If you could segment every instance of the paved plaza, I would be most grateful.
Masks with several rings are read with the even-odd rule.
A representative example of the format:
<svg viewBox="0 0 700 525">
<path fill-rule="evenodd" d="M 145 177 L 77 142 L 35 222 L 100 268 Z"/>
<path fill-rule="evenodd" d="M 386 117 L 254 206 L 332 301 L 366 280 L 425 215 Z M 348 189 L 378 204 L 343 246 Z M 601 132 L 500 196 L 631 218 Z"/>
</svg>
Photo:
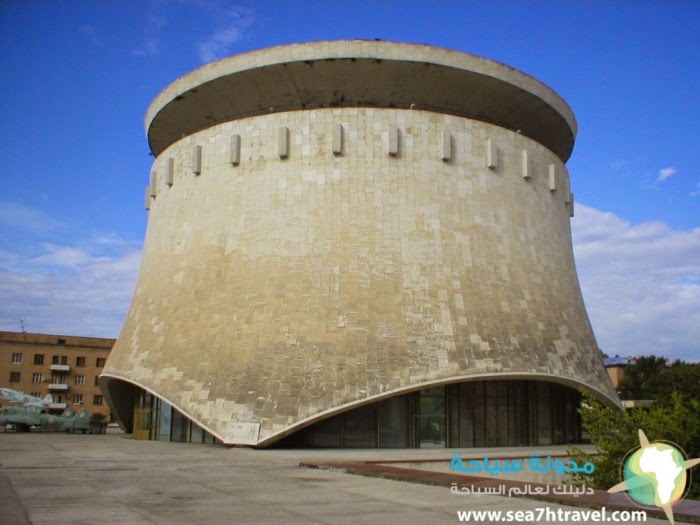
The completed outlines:
<svg viewBox="0 0 700 525">
<path fill-rule="evenodd" d="M 449 458 L 452 451 L 440 450 L 259 450 L 206 445 L 138 441 L 120 433 L 101 435 L 77 435 L 53 433 L 0 433 L 0 522 L 4 525 L 27 524 L 237 524 L 459 524 L 458 510 L 533 510 L 539 508 L 581 510 L 585 509 L 526 499 L 495 496 L 465 497 L 452 494 L 447 487 L 348 474 L 337 470 L 302 468 L 299 463 L 348 462 L 370 460 Z M 647 524 L 667 524 L 666 520 L 649 518 Z"/>
</svg>

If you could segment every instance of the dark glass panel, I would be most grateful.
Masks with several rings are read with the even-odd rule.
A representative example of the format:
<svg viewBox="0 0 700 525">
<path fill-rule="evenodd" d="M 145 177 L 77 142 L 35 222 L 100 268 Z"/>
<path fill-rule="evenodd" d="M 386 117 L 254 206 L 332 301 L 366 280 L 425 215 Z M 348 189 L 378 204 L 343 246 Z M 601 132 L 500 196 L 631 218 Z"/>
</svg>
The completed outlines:
<svg viewBox="0 0 700 525">
<path fill-rule="evenodd" d="M 184 442 L 188 436 L 189 424 L 189 420 L 184 417 L 181 413 L 175 410 L 172 410 L 171 431 L 171 442 Z"/>
<path fill-rule="evenodd" d="M 474 447 L 474 410 L 473 406 L 475 401 L 472 397 L 471 399 L 461 396 L 459 399 L 460 409 L 459 411 L 461 416 L 459 421 L 460 433 L 459 447 Z"/>
<path fill-rule="evenodd" d="M 526 446 L 531 444 L 529 438 L 529 426 L 528 395 L 527 382 L 523 381 L 513 381 L 510 386 L 509 391 L 509 403 L 508 407 L 509 415 L 509 435 L 510 437 L 509 446 Z"/>
<path fill-rule="evenodd" d="M 308 432 L 308 442 L 310 447 L 329 448 L 340 448 L 342 445 L 341 435 L 342 427 L 342 416 L 334 416 L 321 421 L 309 427 Z"/>
<path fill-rule="evenodd" d="M 153 401 L 152 405 L 153 407 L 151 413 L 151 428 L 149 438 L 151 440 L 156 440 L 159 432 L 160 424 L 160 420 L 161 400 L 153 395 Z"/>
<path fill-rule="evenodd" d="M 497 400 L 494 393 L 493 385 L 488 385 L 486 398 L 485 399 L 485 436 L 486 446 L 498 446 L 497 423 Z"/>
<path fill-rule="evenodd" d="M 496 446 L 508 446 L 509 442 L 508 407 L 508 381 L 498 381 L 496 384 L 496 391 L 497 395 L 496 400 Z"/>
<path fill-rule="evenodd" d="M 445 417 L 445 401 L 444 390 L 441 396 L 431 395 L 426 395 L 422 392 L 420 392 L 419 410 L 419 414 L 423 416 L 434 416 Z"/>
<path fill-rule="evenodd" d="M 203 439 L 203 429 L 198 425 L 193 422 L 191 424 L 191 432 L 190 441 L 194 443 L 202 443 Z"/>
<path fill-rule="evenodd" d="M 445 417 L 423 416 L 416 416 L 416 442 L 419 448 L 444 448 L 446 445 L 446 439 Z"/>
<path fill-rule="evenodd" d="M 468 403 L 471 403 L 471 410 L 474 416 L 473 422 L 474 428 L 474 447 L 482 447 L 486 445 L 486 428 L 485 405 L 485 399 L 478 397 L 467 399 Z"/>
<path fill-rule="evenodd" d="M 377 445 L 377 434 L 376 430 L 377 422 L 377 407 L 376 403 L 352 410 L 344 414 L 343 429 L 343 446 L 346 448 L 375 448 Z"/>
<path fill-rule="evenodd" d="M 446 445 L 446 404 L 445 387 L 441 386 L 422 390 L 417 393 L 418 401 L 418 410 L 415 419 L 415 442 L 418 448 L 444 448 Z"/>
<path fill-rule="evenodd" d="M 578 391 L 568 390 L 566 414 L 567 414 L 567 436 L 568 442 L 580 442 L 580 437 L 578 431 L 578 416 L 577 408 L 580 403 L 580 394 Z"/>
<path fill-rule="evenodd" d="M 444 396 L 445 394 L 445 386 L 436 386 L 438 387 L 433 387 L 421 390 L 420 393 L 421 396 Z"/>
<path fill-rule="evenodd" d="M 409 439 L 409 421 L 410 395 L 402 395 L 395 397 L 386 399 L 378 403 L 378 421 L 379 447 L 384 448 L 407 448 L 410 446 Z"/>
<path fill-rule="evenodd" d="M 545 383 L 537 383 L 537 445 L 549 445 L 553 444 L 552 427 L 552 401 L 550 385 Z"/>
<path fill-rule="evenodd" d="M 449 432 L 448 447 L 460 447 L 460 415 L 459 398 L 450 396 L 447 397 L 448 404 L 448 410 Z"/>
<path fill-rule="evenodd" d="M 562 444 L 566 443 L 566 388 L 559 385 L 551 385 L 553 413 L 553 438 L 554 444 Z"/>
<path fill-rule="evenodd" d="M 159 431 L 156 439 L 160 441 L 170 441 L 172 419 L 172 415 L 173 411 L 171 406 L 163 401 L 161 404 L 159 422 Z"/>
</svg>

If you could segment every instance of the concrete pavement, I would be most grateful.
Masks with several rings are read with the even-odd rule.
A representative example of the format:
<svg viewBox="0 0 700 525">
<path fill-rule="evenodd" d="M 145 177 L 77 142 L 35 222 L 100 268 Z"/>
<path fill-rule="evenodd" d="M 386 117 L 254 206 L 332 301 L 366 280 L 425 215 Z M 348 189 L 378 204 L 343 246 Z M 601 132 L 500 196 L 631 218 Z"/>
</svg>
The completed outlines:
<svg viewBox="0 0 700 525">
<path fill-rule="evenodd" d="M 256 450 L 244 448 L 229 449 L 221 446 L 136 441 L 122 434 L 92 435 L 75 435 L 56 433 L 0 434 L 0 523 L 7 525 L 31 523 L 35 525 L 86 524 L 255 524 L 259 523 L 286 524 L 459 524 L 457 512 L 467 510 L 533 510 L 539 508 L 582 510 L 564 505 L 497 496 L 467 498 L 451 494 L 449 488 L 346 474 L 338 471 L 302 468 L 300 462 L 346 462 L 368 460 L 422 459 L 449 457 L 449 450 Z M 667 520 L 647 519 L 646 524 L 656 525 L 667 524 Z M 554 523 L 575 523 L 565 520 Z"/>
</svg>

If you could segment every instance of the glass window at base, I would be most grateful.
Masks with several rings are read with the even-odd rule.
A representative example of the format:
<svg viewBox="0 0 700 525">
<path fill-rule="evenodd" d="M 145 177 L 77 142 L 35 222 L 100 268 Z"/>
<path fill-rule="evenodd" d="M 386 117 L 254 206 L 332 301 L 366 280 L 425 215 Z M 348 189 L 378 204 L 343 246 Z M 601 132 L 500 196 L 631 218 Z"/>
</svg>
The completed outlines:
<svg viewBox="0 0 700 525">
<path fill-rule="evenodd" d="M 580 425 L 577 410 L 580 403 L 579 391 L 558 384 L 524 380 L 495 380 L 457 383 L 400 395 L 332 416 L 286 437 L 273 445 L 277 447 L 414 448 L 456 448 L 479 447 L 530 446 L 581 442 Z"/>
<path fill-rule="evenodd" d="M 395 396 L 334 415 L 293 433 L 275 443 L 272 447 L 357 448 L 458 448 L 496 446 L 518 447 L 581 442 L 580 422 L 577 410 L 580 404 L 580 392 L 559 384 L 526 380 L 495 380 L 455 383 Z M 217 439 L 188 417 L 164 401 L 142 390 L 135 398 L 133 438 L 175 442 L 202 443 L 216 443 Z"/>
<path fill-rule="evenodd" d="M 133 435 L 134 439 L 155 440 L 169 442 L 205 443 L 213 444 L 219 442 L 216 438 L 166 402 L 140 389 L 136 398 L 134 408 L 134 418 Z"/>
<path fill-rule="evenodd" d="M 396 396 L 377 403 L 378 419 L 378 446 L 381 448 L 408 448 L 410 445 L 409 433 L 410 429 L 409 421 L 410 417 L 410 398 L 407 396 Z"/>
</svg>

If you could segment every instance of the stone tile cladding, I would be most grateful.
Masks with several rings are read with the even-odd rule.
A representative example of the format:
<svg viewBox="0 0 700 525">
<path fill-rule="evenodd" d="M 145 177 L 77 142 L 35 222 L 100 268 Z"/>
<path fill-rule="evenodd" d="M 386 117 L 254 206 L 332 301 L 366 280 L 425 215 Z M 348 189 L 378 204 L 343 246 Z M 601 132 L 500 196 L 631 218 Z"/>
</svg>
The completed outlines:
<svg viewBox="0 0 700 525">
<path fill-rule="evenodd" d="M 175 162 L 173 185 L 156 175 L 141 271 L 130 311 L 104 373 L 149 388 L 226 442 L 266 445 L 304 424 L 360 403 L 424 386 L 469 378 L 540 378 L 586 388 L 609 405 L 620 403 L 606 373 L 582 300 L 573 259 L 569 219 L 569 183 L 567 169 L 552 152 L 524 136 L 490 124 L 459 117 L 416 110 L 341 108 L 269 114 L 217 125 L 182 139 L 164 151 L 154 163 L 153 171 L 164 174 L 169 157 Z M 289 128 L 289 156 L 283 160 L 278 156 L 279 127 Z M 228 163 L 232 134 L 241 135 L 240 165 Z M 390 157 L 386 146 L 391 125 L 399 129 L 399 154 Z M 485 163 L 488 138 L 498 147 L 498 167 L 489 170 Z M 343 154 L 332 154 L 333 126 L 343 124 Z M 201 175 L 192 173 L 192 149 L 202 145 Z M 451 160 L 442 161 L 443 130 L 451 133 Z M 530 178 L 522 178 L 523 149 L 528 151 Z M 550 190 L 550 165 L 554 165 L 555 189 Z"/>
</svg>

